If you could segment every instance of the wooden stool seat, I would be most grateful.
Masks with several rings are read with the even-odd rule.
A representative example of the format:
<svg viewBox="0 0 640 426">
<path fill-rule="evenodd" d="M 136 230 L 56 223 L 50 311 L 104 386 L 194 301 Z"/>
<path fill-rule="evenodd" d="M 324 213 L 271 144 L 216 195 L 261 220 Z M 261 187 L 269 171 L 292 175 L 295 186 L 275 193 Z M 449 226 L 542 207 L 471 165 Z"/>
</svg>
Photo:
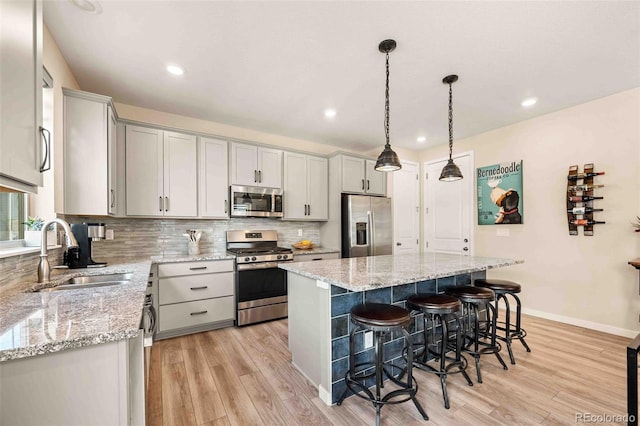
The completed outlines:
<svg viewBox="0 0 640 426">
<path fill-rule="evenodd" d="M 459 299 L 450 295 L 440 294 L 431 295 L 425 294 L 418 294 L 410 296 L 407 300 L 409 306 L 428 314 L 449 314 L 460 311 L 462 305 Z"/>
<path fill-rule="evenodd" d="M 495 292 L 521 293 L 521 285 L 511 281 L 506 280 L 494 279 L 476 279 L 474 282 L 475 286 L 491 289 Z"/>
<path fill-rule="evenodd" d="M 486 288 L 471 286 L 461 286 L 459 287 L 450 287 L 445 290 L 446 294 L 453 296 L 457 298 L 464 303 L 482 303 L 494 300 L 495 294 L 491 289 Z"/>
<path fill-rule="evenodd" d="M 351 319 L 366 326 L 375 327 L 395 327 L 402 326 L 410 322 L 411 319 L 410 312 L 401 307 L 393 305 L 376 303 L 366 303 L 358 305 L 351 309 Z"/>
</svg>

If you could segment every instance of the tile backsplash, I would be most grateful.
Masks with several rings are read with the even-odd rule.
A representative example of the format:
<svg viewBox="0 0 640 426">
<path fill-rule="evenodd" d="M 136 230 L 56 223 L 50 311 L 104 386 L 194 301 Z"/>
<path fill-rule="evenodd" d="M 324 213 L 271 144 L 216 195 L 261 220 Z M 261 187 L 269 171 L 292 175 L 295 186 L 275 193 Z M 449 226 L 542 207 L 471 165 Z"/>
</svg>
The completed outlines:
<svg viewBox="0 0 640 426">
<path fill-rule="evenodd" d="M 203 232 L 200 242 L 200 250 L 202 254 L 214 251 L 222 252 L 226 251 L 226 231 L 240 229 L 274 229 L 278 231 L 279 245 L 287 247 L 302 239 L 310 239 L 315 245 L 320 243 L 320 222 L 293 222 L 264 218 L 231 219 L 227 220 L 177 219 L 143 219 L 76 216 L 64 216 L 65 220 L 70 223 L 106 223 L 106 230 L 114 230 L 115 240 L 103 240 L 94 242 L 92 246 L 92 256 L 95 261 L 110 261 L 115 258 L 159 256 L 187 256 L 187 238 L 183 236 L 187 229 L 197 229 Z M 301 228 L 303 236 L 299 237 L 298 232 Z"/>
<path fill-rule="evenodd" d="M 79 216 L 61 216 L 67 223 L 106 223 L 106 229 L 114 231 L 115 239 L 97 241 L 92 244 L 92 256 L 95 261 L 111 262 L 125 258 L 134 258 L 156 256 L 187 256 L 187 240 L 183 235 L 187 229 L 197 229 L 203 232 L 200 242 L 200 248 L 202 255 L 214 251 L 225 252 L 226 231 L 240 229 L 274 229 L 278 231 L 279 245 L 287 247 L 302 239 L 309 239 L 315 244 L 320 244 L 320 222 L 293 222 L 264 218 L 231 219 L 227 220 L 177 219 L 143 219 Z M 32 281 L 36 280 L 36 271 L 40 253 L 34 253 L 0 259 L 0 288 L 5 285 L 27 280 Z M 61 265 L 63 249 L 54 249 L 49 252 L 50 265 Z M 302 230 L 302 237 L 298 236 L 298 230 Z"/>
</svg>

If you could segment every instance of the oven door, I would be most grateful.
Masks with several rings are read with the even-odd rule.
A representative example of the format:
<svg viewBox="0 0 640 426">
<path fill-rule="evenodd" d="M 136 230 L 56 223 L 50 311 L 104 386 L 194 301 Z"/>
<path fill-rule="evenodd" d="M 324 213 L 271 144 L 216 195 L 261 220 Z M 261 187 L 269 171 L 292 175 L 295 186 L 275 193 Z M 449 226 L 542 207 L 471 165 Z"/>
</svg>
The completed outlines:
<svg viewBox="0 0 640 426">
<path fill-rule="evenodd" d="M 237 267 L 237 291 L 236 296 L 239 310 L 274 303 L 283 302 L 287 302 L 287 276 L 286 271 L 278 268 L 276 262 L 265 262 L 267 263 L 247 264 L 239 264 Z"/>
</svg>

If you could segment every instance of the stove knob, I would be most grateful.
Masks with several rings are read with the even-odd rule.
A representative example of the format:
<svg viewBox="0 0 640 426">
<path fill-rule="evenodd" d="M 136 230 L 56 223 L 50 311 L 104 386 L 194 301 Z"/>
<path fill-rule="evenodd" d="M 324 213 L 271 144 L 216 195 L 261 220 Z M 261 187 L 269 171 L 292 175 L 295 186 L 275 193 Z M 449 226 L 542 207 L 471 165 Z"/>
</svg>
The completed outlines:
<svg viewBox="0 0 640 426">
<path fill-rule="evenodd" d="M 256 261 L 257 258 L 254 256 L 252 257 L 251 258 L 252 261 Z"/>
<path fill-rule="evenodd" d="M 288 258 L 288 254 L 287 256 L 286 254 L 282 256 L 282 259 L 287 259 Z"/>
<path fill-rule="evenodd" d="M 244 260 L 246 262 L 250 261 L 250 258 L 249 257 L 245 257 Z"/>
<path fill-rule="evenodd" d="M 277 260 L 279 260 L 283 258 L 283 256 L 281 255 L 277 255 Z"/>
</svg>

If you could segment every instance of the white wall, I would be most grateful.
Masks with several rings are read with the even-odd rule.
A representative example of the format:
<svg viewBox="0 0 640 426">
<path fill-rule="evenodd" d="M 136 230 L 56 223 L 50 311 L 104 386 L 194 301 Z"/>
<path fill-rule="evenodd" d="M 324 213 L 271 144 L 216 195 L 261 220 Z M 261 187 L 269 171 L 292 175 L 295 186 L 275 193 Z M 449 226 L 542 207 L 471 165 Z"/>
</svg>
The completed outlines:
<svg viewBox="0 0 640 426">
<path fill-rule="evenodd" d="M 633 337 L 639 330 L 640 297 L 638 293 L 638 272 L 626 263 L 640 256 L 640 234 L 634 232 L 631 223 L 640 212 L 640 87 L 455 142 L 454 152 L 474 150 L 476 167 L 523 159 L 523 190 L 524 224 L 508 226 L 510 237 L 496 237 L 496 226 L 475 226 L 475 255 L 525 259 L 522 265 L 490 271 L 488 277 L 511 279 L 523 284 L 523 305 L 531 312 L 554 319 Z M 606 175 L 595 180 L 606 185 L 595 194 L 605 196 L 595 205 L 605 211 L 596 214 L 596 219 L 607 221 L 605 225 L 595 226 L 595 236 L 589 237 L 568 235 L 566 208 L 566 176 L 570 165 L 578 164 L 580 168 L 589 161 L 595 163 L 596 171 L 605 171 Z M 442 146 L 420 153 L 421 162 L 446 157 L 448 147 Z"/>
</svg>

